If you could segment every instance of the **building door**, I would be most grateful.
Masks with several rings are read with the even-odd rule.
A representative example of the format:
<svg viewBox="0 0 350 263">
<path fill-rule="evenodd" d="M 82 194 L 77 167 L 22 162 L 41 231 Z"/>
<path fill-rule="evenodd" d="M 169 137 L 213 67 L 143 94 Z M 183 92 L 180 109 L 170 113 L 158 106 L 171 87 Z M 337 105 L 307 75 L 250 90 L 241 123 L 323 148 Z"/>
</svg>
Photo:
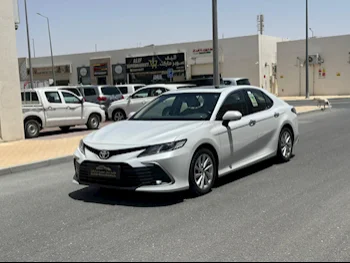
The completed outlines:
<svg viewBox="0 0 350 263">
<path fill-rule="evenodd" d="M 107 85 L 107 81 L 106 77 L 98 77 L 97 80 L 97 84 L 100 85 Z"/>
</svg>

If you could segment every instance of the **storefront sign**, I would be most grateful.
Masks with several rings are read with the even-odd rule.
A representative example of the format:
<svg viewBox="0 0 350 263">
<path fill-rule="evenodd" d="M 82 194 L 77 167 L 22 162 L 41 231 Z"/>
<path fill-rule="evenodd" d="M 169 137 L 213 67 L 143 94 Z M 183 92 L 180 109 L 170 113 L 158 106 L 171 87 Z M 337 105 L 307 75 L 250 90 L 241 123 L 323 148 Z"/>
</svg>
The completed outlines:
<svg viewBox="0 0 350 263">
<path fill-rule="evenodd" d="M 107 76 L 108 74 L 108 64 L 106 63 L 102 63 L 100 64 L 94 64 L 93 66 L 94 72 L 94 76 Z"/>
<path fill-rule="evenodd" d="M 213 48 L 202 48 L 198 49 L 194 49 L 193 52 L 194 55 L 198 55 L 211 54 L 213 52 Z"/>
<path fill-rule="evenodd" d="M 176 54 L 156 55 L 150 56 L 131 58 L 126 58 L 126 69 L 127 73 L 138 74 L 138 73 L 142 74 L 147 73 L 162 74 L 166 75 L 169 68 L 172 68 L 174 73 L 179 72 L 184 72 L 186 68 L 185 61 L 185 53 L 178 53 Z"/>
<path fill-rule="evenodd" d="M 34 67 L 33 70 L 33 75 L 39 76 L 44 75 L 51 75 L 52 73 L 52 67 Z M 60 66 L 55 66 L 54 69 L 55 73 L 58 74 L 71 74 L 71 66 L 69 65 L 64 65 Z M 29 69 L 28 70 L 29 72 Z"/>
</svg>

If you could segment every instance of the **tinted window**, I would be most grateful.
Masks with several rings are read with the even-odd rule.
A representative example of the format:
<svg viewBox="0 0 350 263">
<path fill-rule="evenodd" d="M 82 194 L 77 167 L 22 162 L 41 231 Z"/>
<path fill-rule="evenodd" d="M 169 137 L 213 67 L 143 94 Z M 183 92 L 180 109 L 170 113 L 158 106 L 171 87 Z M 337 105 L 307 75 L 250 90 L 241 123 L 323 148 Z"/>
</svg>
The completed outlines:
<svg viewBox="0 0 350 263">
<path fill-rule="evenodd" d="M 172 120 L 178 120 L 182 121 L 187 120 L 210 120 L 212 113 L 215 108 L 220 95 L 219 93 L 182 93 L 178 94 L 165 94 L 156 98 L 153 101 L 143 108 L 132 117 L 131 120 L 153 120 L 157 121 Z"/>
<path fill-rule="evenodd" d="M 36 104 L 40 103 L 39 102 L 39 100 L 36 92 L 22 92 L 21 95 L 22 102 L 31 103 L 29 102 Z"/>
<path fill-rule="evenodd" d="M 274 105 L 272 104 L 274 104 L 272 99 L 264 93 L 263 94 L 265 98 L 266 104 L 266 108 L 269 109 Z"/>
<path fill-rule="evenodd" d="M 230 81 L 226 80 L 225 82 L 224 80 L 224 85 L 232 85 L 232 81 Z"/>
<path fill-rule="evenodd" d="M 84 92 L 85 96 L 96 96 L 97 94 L 95 89 L 93 88 L 84 88 Z"/>
<path fill-rule="evenodd" d="M 237 111 L 241 112 L 243 116 L 247 115 L 248 113 L 247 105 L 242 92 L 240 91 L 236 91 L 228 96 L 225 100 L 219 111 L 217 115 L 217 120 L 222 120 L 222 119 L 224 115 L 227 111 Z"/>
<path fill-rule="evenodd" d="M 45 95 L 49 103 L 62 103 L 61 99 L 58 92 L 45 92 Z"/>
<path fill-rule="evenodd" d="M 128 87 L 118 87 L 122 94 L 128 94 Z"/>
<path fill-rule="evenodd" d="M 102 88 L 101 89 L 101 90 L 104 96 L 105 95 L 119 95 L 121 94 L 120 90 L 116 87 L 104 87 Z"/>
<path fill-rule="evenodd" d="M 78 96 L 81 96 L 80 92 L 76 89 L 70 89 L 68 88 L 66 89 L 67 88 L 63 89 L 71 92 Z"/>
<path fill-rule="evenodd" d="M 79 99 L 73 95 L 65 92 L 62 92 L 65 102 L 65 103 L 70 104 L 79 104 L 81 103 Z"/>
<path fill-rule="evenodd" d="M 248 79 L 242 79 L 237 81 L 237 86 L 248 85 L 248 86 L 251 85 Z"/>
<path fill-rule="evenodd" d="M 150 89 L 148 88 L 146 89 L 144 89 L 137 92 L 132 96 L 133 99 L 142 98 L 148 97 L 149 91 Z"/>
<path fill-rule="evenodd" d="M 252 113 L 254 113 L 265 110 L 267 107 L 264 94 L 260 91 L 256 90 L 247 90 L 248 102 L 249 105 Z"/>
</svg>

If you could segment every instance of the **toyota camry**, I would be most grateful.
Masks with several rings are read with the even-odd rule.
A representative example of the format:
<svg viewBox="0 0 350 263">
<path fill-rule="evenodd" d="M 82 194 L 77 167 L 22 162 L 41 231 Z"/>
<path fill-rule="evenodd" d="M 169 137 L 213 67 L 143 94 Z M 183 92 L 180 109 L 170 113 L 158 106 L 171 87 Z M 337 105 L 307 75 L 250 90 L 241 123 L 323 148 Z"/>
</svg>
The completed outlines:
<svg viewBox="0 0 350 263">
<path fill-rule="evenodd" d="M 273 95 L 262 89 L 250 86 L 237 86 L 219 89 L 211 88 L 203 88 L 173 91 L 165 93 L 143 107 L 135 113 L 131 113 L 127 120 L 109 125 L 89 135 L 83 139 L 75 153 L 74 163 L 75 169 L 74 183 L 85 185 L 93 185 L 105 188 L 126 189 L 147 192 L 171 192 L 189 189 L 196 195 L 201 195 L 209 193 L 218 178 L 270 158 L 276 158 L 283 162 L 289 162 L 293 154 L 293 149 L 299 138 L 297 113 L 295 108 Z"/>
</svg>

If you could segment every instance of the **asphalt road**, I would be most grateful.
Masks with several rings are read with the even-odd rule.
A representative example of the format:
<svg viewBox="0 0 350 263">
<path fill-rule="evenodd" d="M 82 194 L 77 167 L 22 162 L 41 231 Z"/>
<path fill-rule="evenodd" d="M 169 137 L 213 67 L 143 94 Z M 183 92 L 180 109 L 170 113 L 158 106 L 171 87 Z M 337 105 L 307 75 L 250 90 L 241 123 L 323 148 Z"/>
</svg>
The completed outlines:
<svg viewBox="0 0 350 263">
<path fill-rule="evenodd" d="M 71 184 L 73 172 L 72 164 L 65 164 L 0 178 L 0 261 L 350 261 L 350 255 L 350 171 L 350 142 L 349 138 L 350 122 L 350 109 L 339 108 L 329 111 L 300 115 L 301 142 L 295 150 L 295 157 L 287 164 L 277 165 L 270 161 L 219 180 L 219 186 L 209 195 L 193 199 L 186 193 L 171 195 L 152 195 L 129 193 L 101 192 L 97 189 L 81 187 Z"/>
</svg>

